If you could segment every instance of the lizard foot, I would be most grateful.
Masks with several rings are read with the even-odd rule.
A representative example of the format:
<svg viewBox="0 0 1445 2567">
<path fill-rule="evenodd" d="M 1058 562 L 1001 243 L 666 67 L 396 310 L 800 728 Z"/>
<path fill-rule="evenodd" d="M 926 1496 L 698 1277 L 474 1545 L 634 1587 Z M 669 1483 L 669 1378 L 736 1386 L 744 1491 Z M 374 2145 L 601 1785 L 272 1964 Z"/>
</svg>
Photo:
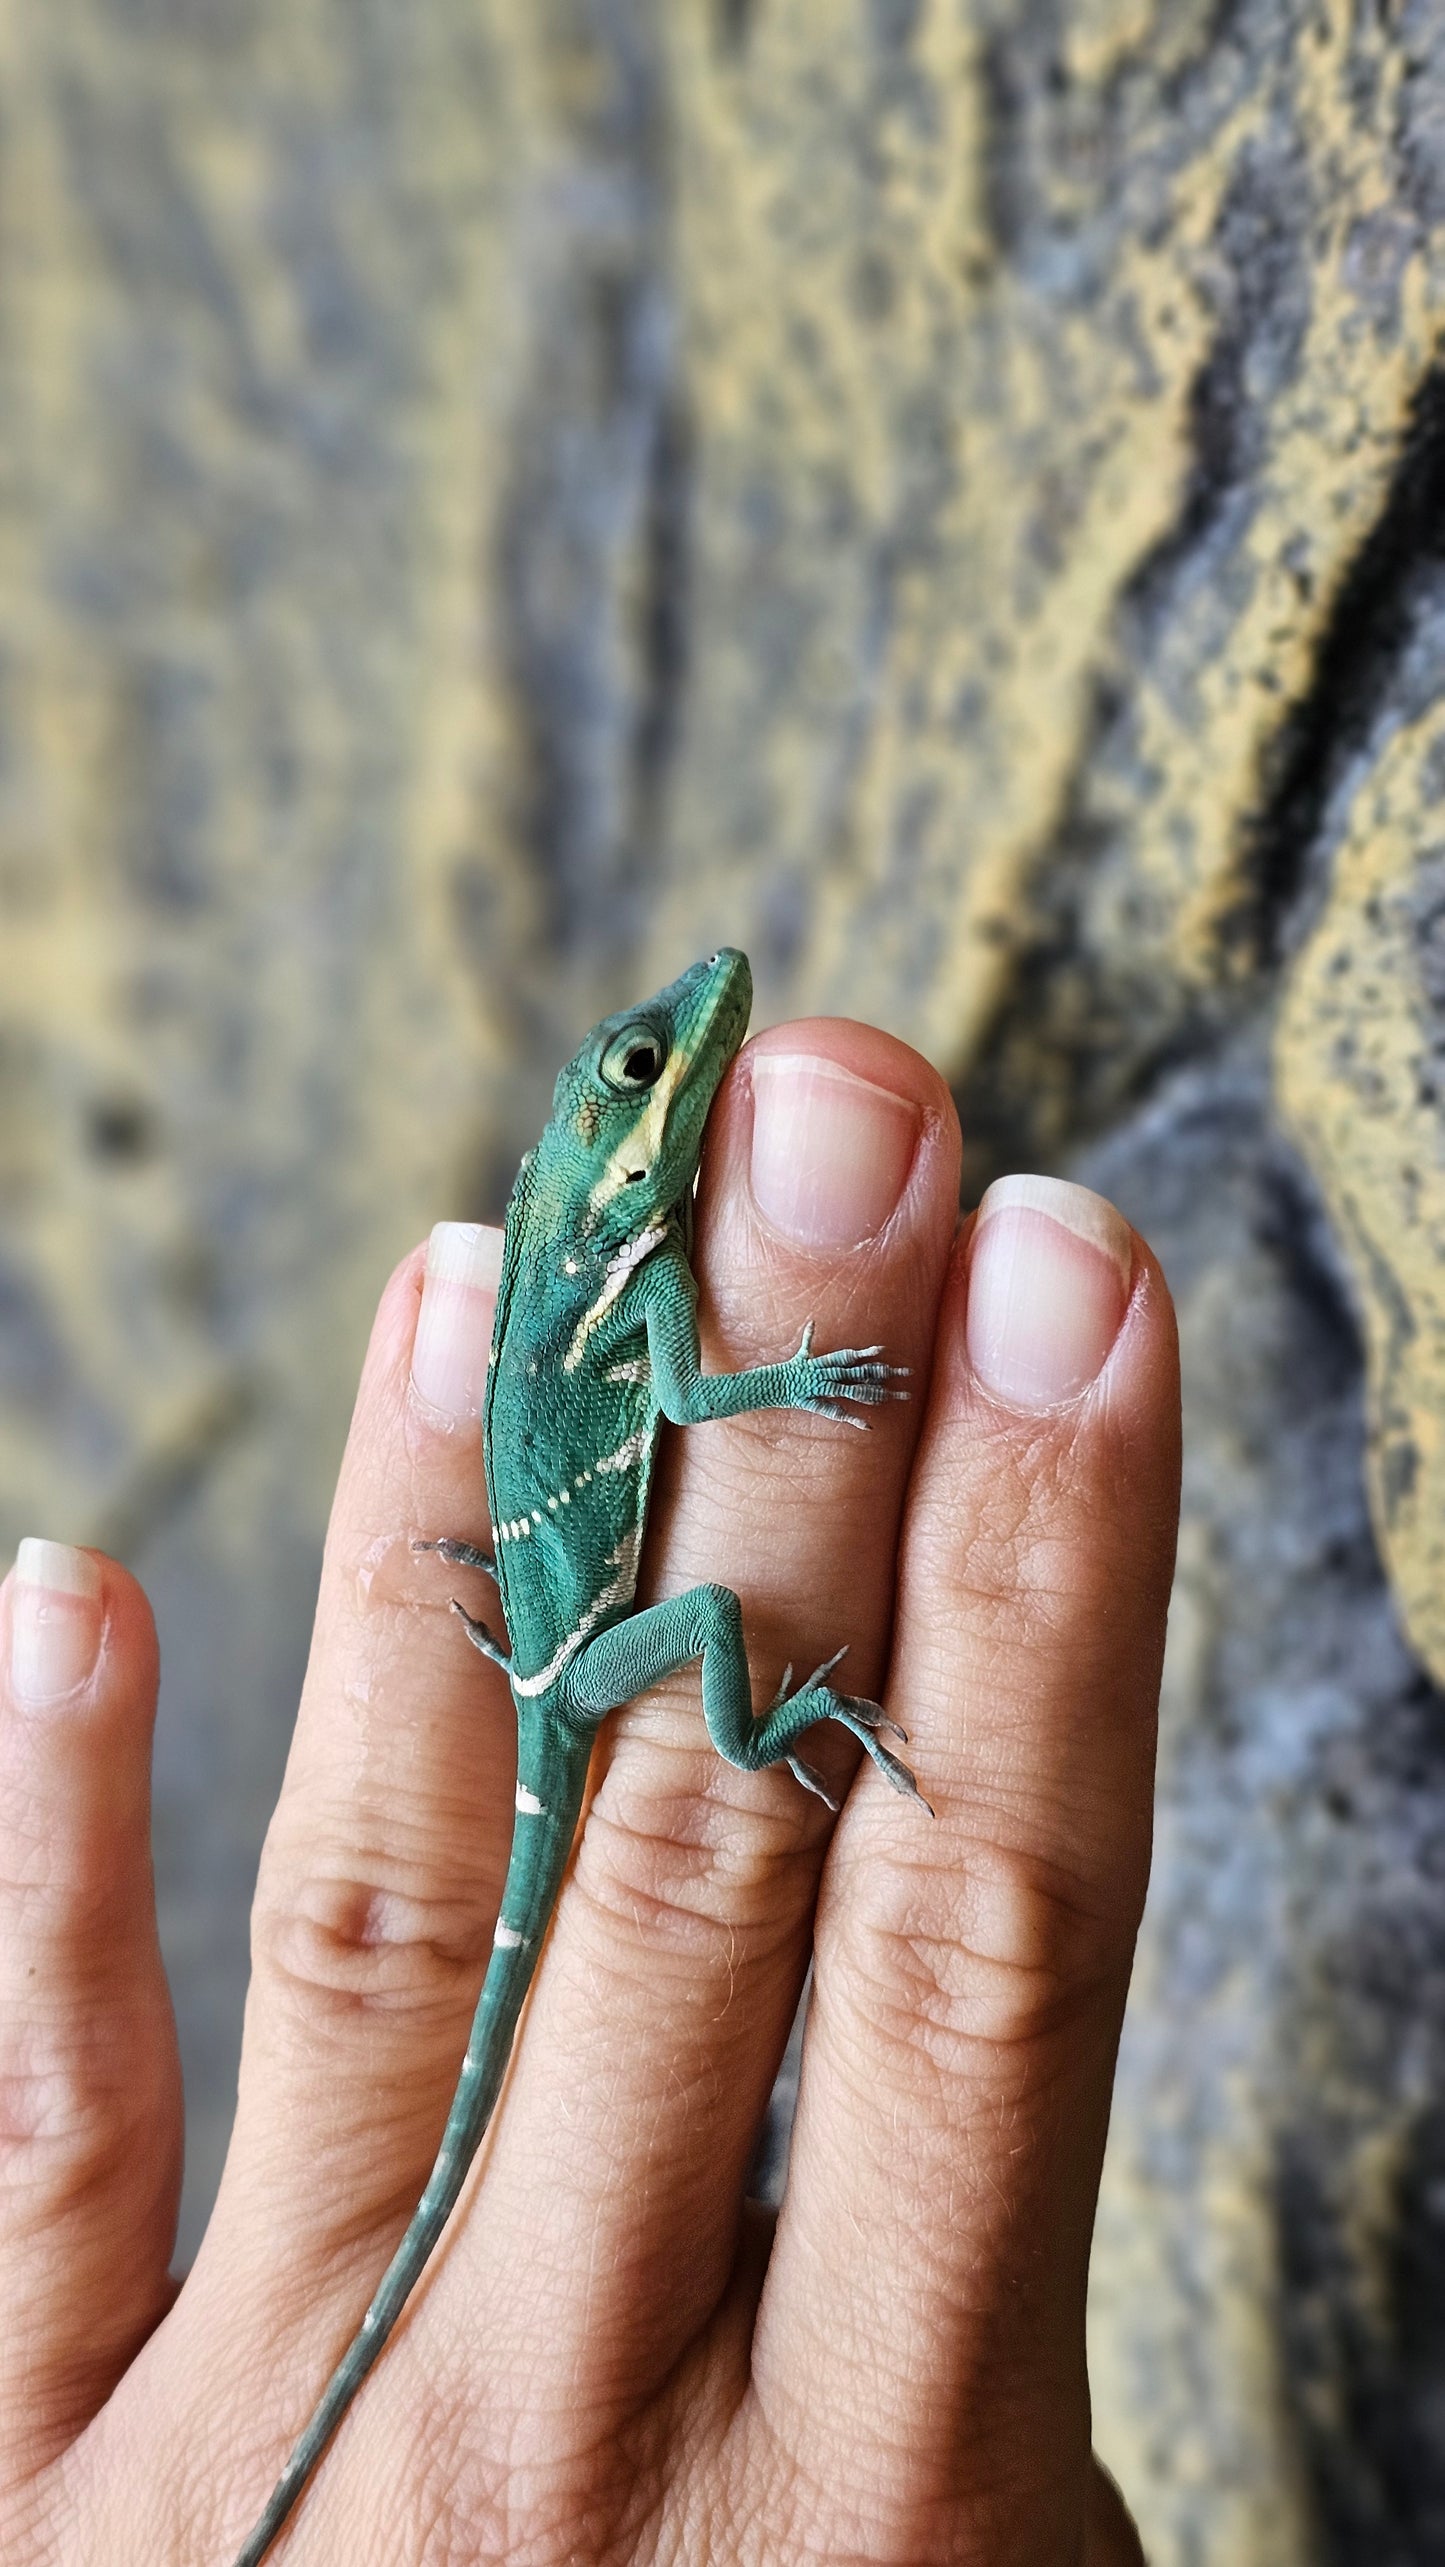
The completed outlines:
<svg viewBox="0 0 1445 2567">
<path fill-rule="evenodd" d="M 920 1790 L 911 1769 L 882 1744 L 882 1732 L 906 1743 L 907 1733 L 881 1706 L 867 1698 L 851 1696 L 825 1683 L 846 1652 L 846 1646 L 822 1664 L 792 1693 L 788 1692 L 793 1668 L 786 1668 L 779 1690 L 766 1715 L 769 1719 L 784 1711 L 800 1712 L 806 1707 L 810 1720 L 834 1719 L 858 1738 L 881 1773 L 900 1794 L 918 1799 L 931 1815 L 936 1815 Z M 811 1764 L 787 1751 L 785 1760 L 799 1782 L 835 1810 L 838 1805 Z"/>
<path fill-rule="evenodd" d="M 891 1399 L 907 1399 L 909 1392 L 890 1386 L 909 1374 L 910 1368 L 883 1362 L 881 1344 L 859 1349 L 838 1349 L 816 1356 L 812 1353 L 814 1322 L 810 1319 L 803 1329 L 800 1345 L 789 1364 L 799 1377 L 799 1393 L 788 1404 L 864 1430 L 868 1421 L 851 1414 L 844 1401 L 872 1407 Z"/>
<path fill-rule="evenodd" d="M 498 1574 L 494 1560 L 477 1546 L 466 1542 L 444 1538 L 423 1540 L 415 1538 L 409 1546 L 414 1554 L 429 1552 L 438 1553 L 448 1564 L 482 1569 L 495 1580 Z"/>
<path fill-rule="evenodd" d="M 937 1814 L 921 1791 L 912 1770 L 882 1744 L 878 1731 L 884 1727 L 903 1738 L 906 1734 L 880 1712 L 880 1707 L 866 1699 L 832 1693 L 830 1688 L 828 1717 L 837 1720 L 859 1738 L 876 1767 L 897 1792 L 920 1802 L 931 1817 Z"/>
<path fill-rule="evenodd" d="M 459 1601 L 453 1597 L 450 1607 L 458 1617 L 474 1647 L 510 1675 L 511 1659 L 503 1646 L 483 1623 L 471 1616 Z"/>
</svg>

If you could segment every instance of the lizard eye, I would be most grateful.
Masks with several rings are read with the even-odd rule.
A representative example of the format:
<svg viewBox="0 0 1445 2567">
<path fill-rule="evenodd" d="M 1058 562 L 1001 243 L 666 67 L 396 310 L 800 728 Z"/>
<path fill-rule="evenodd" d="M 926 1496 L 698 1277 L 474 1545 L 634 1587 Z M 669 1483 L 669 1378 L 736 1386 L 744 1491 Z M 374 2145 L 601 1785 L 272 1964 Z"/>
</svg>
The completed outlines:
<svg viewBox="0 0 1445 2567">
<path fill-rule="evenodd" d="M 599 1063 L 601 1079 L 616 1093 L 631 1095 L 642 1093 L 656 1083 L 664 1064 L 665 1045 L 656 1028 L 645 1022 L 624 1028 L 608 1045 Z"/>
</svg>

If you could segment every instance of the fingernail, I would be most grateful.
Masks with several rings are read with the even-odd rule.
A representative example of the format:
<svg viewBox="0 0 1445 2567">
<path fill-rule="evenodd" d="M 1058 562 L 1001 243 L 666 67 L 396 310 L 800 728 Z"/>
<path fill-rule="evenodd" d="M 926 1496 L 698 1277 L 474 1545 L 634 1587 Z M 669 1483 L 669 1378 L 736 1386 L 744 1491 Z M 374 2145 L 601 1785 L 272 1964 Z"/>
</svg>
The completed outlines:
<svg viewBox="0 0 1445 2567">
<path fill-rule="evenodd" d="M 1000 1179 L 988 1189 L 979 1208 L 968 1265 L 967 1348 L 975 1372 L 996 1397 L 1023 1410 L 1044 1410 L 1076 1396 L 1098 1373 L 1114 1341 L 1126 1307 L 1132 1271 L 1132 1240 L 1127 1226 L 1111 1205 L 1086 1188 L 1048 1177 L 1021 1175 Z"/>
<path fill-rule="evenodd" d="M 457 1423 L 480 1414 L 501 1263 L 501 1234 L 494 1229 L 471 1223 L 441 1222 L 430 1233 L 425 1275 L 413 1347 L 412 1382 L 422 1400 Z"/>
<path fill-rule="evenodd" d="M 67 1544 L 27 1537 L 19 1545 L 11 1587 L 11 1681 L 14 1694 L 29 1705 L 57 1702 L 85 1682 L 96 1665 L 102 1631 L 101 1572 L 90 1555 Z"/>
<path fill-rule="evenodd" d="M 915 1103 L 820 1056 L 761 1050 L 752 1056 L 753 1127 L 750 1181 L 757 1206 L 774 1227 L 806 1247 L 829 1248 L 860 1244 L 882 1229 L 900 1199 L 910 1171 L 921 1125 Z"/>
</svg>

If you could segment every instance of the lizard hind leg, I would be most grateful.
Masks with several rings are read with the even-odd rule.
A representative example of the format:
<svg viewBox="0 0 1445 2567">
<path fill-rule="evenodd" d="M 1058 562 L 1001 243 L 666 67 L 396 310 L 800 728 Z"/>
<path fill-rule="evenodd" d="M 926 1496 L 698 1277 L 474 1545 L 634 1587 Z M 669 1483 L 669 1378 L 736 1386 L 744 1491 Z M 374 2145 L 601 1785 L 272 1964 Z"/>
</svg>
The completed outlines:
<svg viewBox="0 0 1445 2567">
<path fill-rule="evenodd" d="M 629 1701 L 681 1665 L 701 1658 L 704 1715 L 715 1747 L 730 1762 L 748 1772 L 786 1761 L 804 1787 L 828 1801 L 832 1798 L 811 1766 L 793 1754 L 796 1739 L 817 1721 L 831 1719 L 853 1732 L 894 1789 L 922 1800 L 911 1771 L 882 1744 L 880 1730 L 904 1736 L 878 1704 L 842 1693 L 825 1682 L 843 1652 L 826 1661 L 791 1695 L 783 1688 L 761 1717 L 754 1714 L 739 1599 L 729 1588 L 705 1585 L 634 1614 L 596 1636 L 577 1656 L 568 1674 L 568 1695 L 574 1710 L 593 1719 Z"/>
<path fill-rule="evenodd" d="M 413 1540 L 410 1547 L 413 1553 L 435 1552 L 451 1565 L 480 1568 L 496 1581 L 498 1574 L 494 1561 L 474 1544 L 447 1538 Z M 468 1637 L 479 1652 L 510 1673 L 511 1661 L 505 1649 L 485 1625 L 470 1614 L 457 1598 L 451 1598 L 451 1607 L 463 1624 Z"/>
<path fill-rule="evenodd" d="M 510 1675 L 512 1662 L 506 1650 L 485 1625 L 470 1615 L 457 1599 L 452 1598 L 451 1608 L 461 1622 L 472 1645 Z"/>
<path fill-rule="evenodd" d="M 429 1552 L 438 1554 L 450 1565 L 479 1568 L 495 1580 L 498 1574 L 495 1561 L 477 1546 L 467 1542 L 446 1538 L 412 1540 L 410 1547 L 414 1554 Z"/>
</svg>

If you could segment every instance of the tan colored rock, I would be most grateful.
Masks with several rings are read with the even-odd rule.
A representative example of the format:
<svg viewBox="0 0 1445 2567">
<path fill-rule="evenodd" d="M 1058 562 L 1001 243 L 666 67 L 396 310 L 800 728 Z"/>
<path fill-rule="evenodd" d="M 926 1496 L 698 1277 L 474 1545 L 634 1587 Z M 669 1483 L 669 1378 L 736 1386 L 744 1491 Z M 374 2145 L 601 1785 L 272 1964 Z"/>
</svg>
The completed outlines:
<svg viewBox="0 0 1445 2567">
<path fill-rule="evenodd" d="M 1396 731 L 1360 780 L 1344 814 L 1324 909 L 1287 977 L 1275 1052 L 1281 1100 L 1315 1169 L 1354 1278 L 1366 1339 L 1371 1407 L 1369 1469 L 1372 1511 L 1412 1643 L 1438 1675 L 1445 1676 L 1445 1073 L 1445 713 L 1435 708 Z"/>
</svg>

